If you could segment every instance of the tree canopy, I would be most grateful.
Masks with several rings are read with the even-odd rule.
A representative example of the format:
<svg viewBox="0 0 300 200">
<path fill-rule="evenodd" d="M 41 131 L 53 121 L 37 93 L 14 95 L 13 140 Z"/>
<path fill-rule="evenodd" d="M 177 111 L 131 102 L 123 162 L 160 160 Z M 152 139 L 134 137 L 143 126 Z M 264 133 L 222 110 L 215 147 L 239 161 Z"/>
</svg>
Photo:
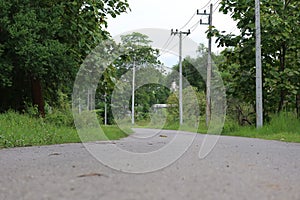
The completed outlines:
<svg viewBox="0 0 300 200">
<path fill-rule="evenodd" d="M 279 112 L 285 109 L 292 110 L 299 106 L 300 84 L 299 77 L 300 73 L 299 66 L 300 62 L 299 57 L 299 52 L 300 14 L 299 12 L 300 2 L 296 0 L 261 0 L 261 20 L 263 79 L 264 109 L 265 115 L 275 112 Z M 237 27 L 241 34 L 236 35 L 217 30 L 213 30 L 211 34 L 218 37 L 217 41 L 219 46 L 224 46 L 228 48 L 222 53 L 227 60 L 220 67 L 223 73 L 229 96 L 241 102 L 245 102 L 255 107 L 255 18 L 254 1 L 242 0 L 222 0 L 220 10 L 225 14 L 230 14 L 233 20 L 237 21 Z"/>
<path fill-rule="evenodd" d="M 58 0 L 51 1 L 45 0 L 34 1 L 30 0 L 19 1 L 15 0 L 8 1 L 0 0 L 0 7 L 1 11 L 0 16 L 0 67 L 1 73 L 0 88 L 3 98 L 1 98 L 1 111 L 5 110 L 9 108 L 20 110 L 24 108 L 24 102 L 28 103 L 32 100 L 33 104 L 37 105 L 42 115 L 44 112 L 44 99 L 50 103 L 55 103 L 58 90 L 65 91 L 70 91 L 76 73 L 83 59 L 101 40 L 109 37 L 109 33 L 104 29 L 107 25 L 107 16 L 109 15 L 113 17 L 127 11 L 128 7 L 127 0 L 66 1 Z"/>
</svg>

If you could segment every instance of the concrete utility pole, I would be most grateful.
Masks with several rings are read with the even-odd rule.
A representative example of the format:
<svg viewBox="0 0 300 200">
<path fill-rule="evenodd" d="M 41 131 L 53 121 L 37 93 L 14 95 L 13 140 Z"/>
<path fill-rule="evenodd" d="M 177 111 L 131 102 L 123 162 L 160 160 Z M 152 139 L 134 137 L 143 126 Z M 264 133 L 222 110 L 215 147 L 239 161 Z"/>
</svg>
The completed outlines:
<svg viewBox="0 0 300 200">
<path fill-rule="evenodd" d="M 208 49 L 207 68 L 207 77 L 206 88 L 207 86 L 206 93 L 206 125 L 208 128 L 211 118 L 211 85 L 212 67 L 212 57 L 211 59 L 212 51 L 212 41 L 211 37 L 209 37 L 208 45 Z M 200 13 L 198 9 L 197 11 L 197 15 L 201 15 L 208 16 L 208 23 L 203 23 L 201 18 L 200 23 L 200 25 L 208 25 L 209 27 L 209 31 L 213 30 L 212 29 L 212 22 L 213 8 L 213 4 L 211 4 L 210 7 L 210 13 L 207 13 L 205 9 L 204 12 L 205 13 Z"/>
<path fill-rule="evenodd" d="M 133 72 L 132 87 L 132 125 L 136 124 L 135 123 L 135 109 L 134 111 L 135 105 L 134 106 L 135 102 L 135 60 L 133 63 Z"/>
<path fill-rule="evenodd" d="M 105 102 L 104 115 L 104 124 L 107 125 L 107 100 L 106 99 L 107 95 L 105 91 L 104 99 L 105 97 Z"/>
<path fill-rule="evenodd" d="M 262 70 L 261 51 L 261 34 L 260 15 L 260 0 L 255 0 L 255 7 L 256 27 L 256 122 L 257 128 L 261 128 L 263 125 L 263 105 L 262 86 Z"/>
<path fill-rule="evenodd" d="M 180 42 L 179 43 L 179 111 L 180 125 L 184 124 L 183 123 L 183 108 L 182 101 L 183 103 L 182 96 L 182 35 L 184 34 L 189 35 L 191 33 L 189 29 L 188 32 L 177 31 L 179 30 L 177 28 L 175 32 L 174 32 L 172 28 L 171 33 L 171 35 L 179 35 Z"/>
</svg>

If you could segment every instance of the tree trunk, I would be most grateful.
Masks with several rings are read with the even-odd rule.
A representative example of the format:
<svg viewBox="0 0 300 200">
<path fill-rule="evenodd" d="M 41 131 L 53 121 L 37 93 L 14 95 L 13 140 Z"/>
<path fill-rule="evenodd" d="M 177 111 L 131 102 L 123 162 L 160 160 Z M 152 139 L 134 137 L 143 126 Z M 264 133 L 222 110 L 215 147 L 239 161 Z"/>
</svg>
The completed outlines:
<svg viewBox="0 0 300 200">
<path fill-rule="evenodd" d="M 280 55 L 280 71 L 283 72 L 284 72 L 285 68 L 285 63 L 286 65 L 285 61 L 286 53 L 286 45 L 285 42 L 282 46 L 282 49 Z M 280 88 L 280 100 L 278 108 L 278 113 L 282 111 L 283 109 L 286 93 L 286 90 L 282 88 Z M 281 77 L 281 83 L 284 83 L 283 77 Z"/>
<path fill-rule="evenodd" d="M 42 89 L 41 81 L 40 80 L 33 77 L 31 77 L 31 83 L 32 99 L 34 107 L 36 105 L 37 105 L 40 116 L 45 117 L 44 102 L 43 96 Z"/>
<path fill-rule="evenodd" d="M 296 96 L 296 105 L 297 117 L 300 118 L 300 112 L 299 114 L 300 110 L 300 95 L 299 92 Z"/>
</svg>

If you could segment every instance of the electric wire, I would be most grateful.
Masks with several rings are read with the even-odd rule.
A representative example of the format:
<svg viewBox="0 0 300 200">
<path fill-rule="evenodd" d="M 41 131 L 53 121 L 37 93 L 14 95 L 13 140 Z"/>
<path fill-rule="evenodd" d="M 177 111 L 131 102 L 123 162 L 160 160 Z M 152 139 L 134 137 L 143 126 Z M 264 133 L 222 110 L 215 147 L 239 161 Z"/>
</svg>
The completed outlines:
<svg viewBox="0 0 300 200">
<path fill-rule="evenodd" d="M 180 28 L 181 31 L 183 29 L 193 20 L 197 13 L 195 12 L 192 16 L 186 23 L 185 25 Z"/>
<path fill-rule="evenodd" d="M 166 53 L 170 52 L 180 43 L 177 43 L 171 47 L 171 48 L 167 50 L 167 49 L 171 43 L 172 43 L 174 39 L 174 35 L 169 37 L 161 49 L 162 49 L 162 52 L 157 56 L 159 57 Z M 196 11 L 191 17 L 180 29 L 181 30 L 185 28 L 194 18 L 197 14 Z M 190 31 L 193 32 L 198 28 L 200 23 L 198 21 L 188 30 L 192 30 Z M 208 7 L 212 2 L 212 0 L 209 0 L 203 7 L 198 10 L 202 10 Z M 201 20 L 204 20 L 209 18 L 207 17 L 206 17 L 203 19 L 203 17 L 201 17 Z M 214 5 L 215 5 L 221 1 L 219 0 L 214 3 Z M 184 42 L 184 38 L 185 40 L 187 36 L 188 35 L 184 36 L 183 40 Z M 218 8 L 220 4 L 219 4 L 217 8 L 214 11 Z"/>
<path fill-rule="evenodd" d="M 215 2 L 214 6 L 218 3 L 219 3 L 217 7 L 213 10 L 213 14 L 220 6 L 220 2 L 219 4 L 220 0 L 219 0 Z"/>
<path fill-rule="evenodd" d="M 175 36 L 173 35 L 171 36 L 170 36 L 168 40 L 166 42 L 161 49 L 161 53 L 157 56 L 160 57 L 167 52 L 169 52 L 165 49 L 167 49 L 174 39 Z"/>
<path fill-rule="evenodd" d="M 211 2 L 213 0 L 210 0 L 206 5 L 199 9 L 200 10 L 202 10 L 208 7 L 208 6 Z"/>
<path fill-rule="evenodd" d="M 170 35 L 168 39 L 164 45 L 163 45 L 162 49 L 166 49 L 170 44 L 173 40 L 174 39 L 174 35 Z"/>
</svg>

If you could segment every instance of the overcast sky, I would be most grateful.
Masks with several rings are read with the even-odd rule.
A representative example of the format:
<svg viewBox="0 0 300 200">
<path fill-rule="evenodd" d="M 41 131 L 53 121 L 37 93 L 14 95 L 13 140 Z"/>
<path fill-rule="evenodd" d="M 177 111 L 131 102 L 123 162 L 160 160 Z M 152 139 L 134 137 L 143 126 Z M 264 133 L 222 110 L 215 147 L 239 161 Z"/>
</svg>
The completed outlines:
<svg viewBox="0 0 300 200">
<path fill-rule="evenodd" d="M 191 18 L 194 15 L 191 21 L 181 31 L 187 31 L 188 29 L 195 30 L 188 37 L 197 43 L 202 43 L 207 46 L 208 40 L 207 42 L 205 31 L 207 30 L 207 26 L 203 25 L 196 25 L 202 17 L 204 22 L 208 21 L 204 17 L 195 14 L 198 8 L 201 13 L 205 10 L 209 11 L 209 5 L 210 3 L 214 4 L 213 24 L 217 29 L 229 32 L 236 32 L 235 24 L 229 15 L 224 15 L 218 12 L 218 0 L 143 0 L 128 0 L 131 10 L 130 12 L 122 14 L 116 18 L 109 18 L 108 23 L 108 31 L 114 36 L 122 34 L 129 31 L 146 28 L 156 28 L 169 30 L 174 29 L 181 29 Z M 167 54 L 162 58 L 168 66 L 175 64 L 177 61 L 169 55 Z M 217 46 L 213 41 L 213 52 L 220 52 L 221 50 L 217 48 Z M 166 40 L 170 36 L 166 36 Z"/>
</svg>

